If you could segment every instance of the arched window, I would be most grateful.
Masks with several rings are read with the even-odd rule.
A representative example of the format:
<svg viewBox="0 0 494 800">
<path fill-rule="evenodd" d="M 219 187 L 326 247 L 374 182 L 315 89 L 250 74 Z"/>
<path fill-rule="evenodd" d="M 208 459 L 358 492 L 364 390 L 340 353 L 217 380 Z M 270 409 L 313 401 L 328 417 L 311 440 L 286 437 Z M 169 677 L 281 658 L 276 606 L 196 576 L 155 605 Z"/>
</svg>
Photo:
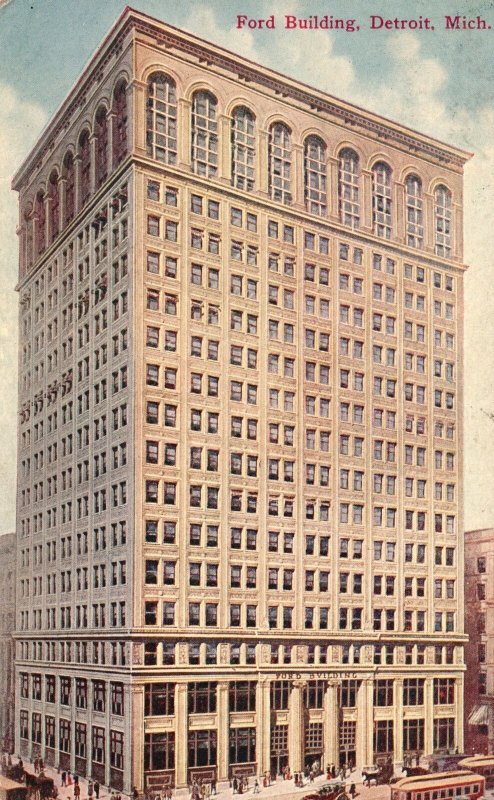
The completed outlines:
<svg viewBox="0 0 494 800">
<path fill-rule="evenodd" d="M 434 196 L 435 237 L 435 253 L 440 256 L 449 257 L 451 253 L 452 219 L 452 196 L 450 190 L 442 184 L 436 188 Z"/>
<path fill-rule="evenodd" d="M 36 226 L 36 255 L 40 255 L 45 250 L 46 244 L 46 221 L 45 198 L 44 194 L 42 191 L 37 194 L 36 201 L 35 211 L 37 219 Z"/>
<path fill-rule="evenodd" d="M 113 136 L 112 144 L 113 150 L 112 162 L 114 168 L 123 161 L 127 153 L 127 128 L 128 116 L 127 103 L 127 85 L 122 80 L 116 88 L 114 92 L 112 109 L 113 113 L 113 128 L 112 132 Z"/>
<path fill-rule="evenodd" d="M 95 131 L 96 135 L 96 190 L 100 187 L 106 179 L 108 172 L 108 126 L 106 109 L 103 107 L 98 110 L 96 117 Z"/>
<path fill-rule="evenodd" d="M 360 173 L 360 165 L 359 158 L 356 152 L 348 148 L 344 148 L 340 153 L 339 158 L 339 210 L 341 222 L 355 229 L 359 228 L 360 220 L 360 200 L 359 195 Z"/>
<path fill-rule="evenodd" d="M 269 191 L 272 199 L 288 205 L 292 203 L 291 182 L 291 133 L 287 126 L 282 123 L 276 123 L 271 126 L 269 133 Z"/>
<path fill-rule="evenodd" d="M 254 188 L 256 148 L 255 135 L 255 119 L 250 110 L 244 107 L 240 107 L 234 110 L 232 118 L 231 136 L 232 152 L 232 183 L 234 187 L 251 192 Z"/>
<path fill-rule="evenodd" d="M 407 177 L 405 184 L 406 204 L 406 234 L 407 244 L 412 247 L 421 248 L 423 245 L 423 213 L 422 184 L 419 178 L 413 174 Z"/>
<path fill-rule="evenodd" d="M 391 239 L 392 223 L 391 175 L 391 170 L 389 166 L 383 162 L 378 162 L 374 167 L 372 171 L 373 175 L 373 227 L 375 235 L 387 239 Z"/>
<path fill-rule="evenodd" d="M 176 164 L 177 158 L 177 106 L 176 87 L 174 81 L 163 73 L 155 73 L 149 78 L 148 85 L 146 134 L 147 138 L 147 153 L 151 158 L 169 164 Z"/>
<path fill-rule="evenodd" d="M 317 136 L 310 136 L 305 140 L 304 153 L 304 188 L 306 208 L 311 213 L 316 214 L 321 216 L 326 214 L 327 208 L 326 179 L 326 147 L 324 142 Z"/>
<path fill-rule="evenodd" d="M 68 153 L 64 159 L 63 172 L 63 176 L 65 179 L 65 197 L 64 220 L 64 227 L 74 218 L 75 212 L 75 168 L 74 159 L 72 153 Z"/>
<path fill-rule="evenodd" d="M 89 199 L 91 186 L 90 174 L 91 166 L 91 159 L 89 135 L 88 131 L 86 129 L 81 135 L 79 142 L 80 172 L 80 194 L 81 206 L 85 205 Z"/>
<path fill-rule="evenodd" d="M 217 109 L 217 100 L 212 94 L 206 91 L 199 91 L 194 96 L 192 106 L 192 166 L 196 174 L 214 178 L 217 174 L 218 156 L 218 143 L 216 113 Z"/>
<path fill-rule="evenodd" d="M 55 170 L 51 175 L 48 186 L 48 196 L 50 200 L 49 207 L 49 226 L 51 241 L 52 243 L 58 235 L 60 228 L 59 218 L 60 218 L 59 190 L 58 181 L 58 175 Z"/>
</svg>

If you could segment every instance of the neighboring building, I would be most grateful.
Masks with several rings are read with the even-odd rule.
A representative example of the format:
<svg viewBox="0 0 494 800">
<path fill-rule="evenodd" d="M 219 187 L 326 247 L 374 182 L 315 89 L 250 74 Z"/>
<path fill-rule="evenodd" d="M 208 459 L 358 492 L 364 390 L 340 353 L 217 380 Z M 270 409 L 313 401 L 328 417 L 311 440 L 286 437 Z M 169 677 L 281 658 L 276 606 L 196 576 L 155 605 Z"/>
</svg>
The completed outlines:
<svg viewBox="0 0 494 800">
<path fill-rule="evenodd" d="M 15 584 L 16 572 L 16 552 L 15 533 L 0 535 L 0 585 L 3 599 L 0 605 L 0 747 L 9 752 L 13 751 L 14 743 L 14 697 L 15 693 L 14 672 L 14 647 L 13 634 L 15 630 L 15 600 L 16 588 Z"/>
<path fill-rule="evenodd" d="M 465 628 L 468 633 L 469 639 L 465 649 L 466 672 L 465 677 L 465 752 L 485 753 L 494 754 L 494 528 L 465 531 Z"/>
<path fill-rule="evenodd" d="M 302 768 L 305 763 L 411 761 L 423 754 L 463 747 L 462 369 L 463 349 L 462 172 L 468 154 L 306 86 L 137 12 L 126 8 L 13 180 L 20 197 L 20 318 L 17 673 L 16 751 L 126 790 L 170 782 L 183 787 L 195 774 L 224 781 L 229 775 Z"/>
</svg>

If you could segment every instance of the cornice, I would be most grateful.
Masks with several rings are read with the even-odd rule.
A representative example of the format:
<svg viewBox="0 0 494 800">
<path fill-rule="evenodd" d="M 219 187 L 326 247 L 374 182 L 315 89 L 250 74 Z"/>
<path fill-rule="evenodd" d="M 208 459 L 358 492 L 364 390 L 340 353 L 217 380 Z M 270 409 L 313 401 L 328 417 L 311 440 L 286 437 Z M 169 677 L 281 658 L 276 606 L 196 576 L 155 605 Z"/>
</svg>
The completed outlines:
<svg viewBox="0 0 494 800">
<path fill-rule="evenodd" d="M 153 39 L 157 45 L 189 55 L 205 66 L 213 66 L 226 71 L 245 83 L 257 84 L 286 100 L 290 100 L 306 106 L 309 111 L 323 114 L 353 129 L 359 128 L 365 135 L 436 161 L 460 170 L 473 154 L 417 132 L 359 107 L 333 97 L 314 88 L 250 61 L 231 52 L 142 13 L 126 7 L 92 57 L 66 99 L 56 111 L 33 149 L 14 176 L 12 183 L 14 189 L 19 190 L 29 171 L 39 169 L 48 153 L 54 149 L 57 136 L 69 128 L 75 114 L 84 107 L 88 93 L 103 79 L 105 69 L 111 60 L 122 52 L 126 37 L 135 32 Z"/>
<path fill-rule="evenodd" d="M 256 83 L 272 91 L 284 99 L 290 98 L 308 106 L 310 111 L 324 113 L 349 126 L 362 128 L 367 134 L 374 134 L 378 139 L 403 146 L 409 151 L 434 157 L 444 164 L 451 164 L 460 168 L 471 158 L 473 154 L 421 134 L 353 105 L 338 100 L 314 88 L 241 58 L 230 52 L 217 47 L 213 50 L 207 42 L 185 34 L 150 18 L 145 19 L 132 17 L 127 23 L 128 29 L 133 28 L 139 33 L 155 38 L 156 44 L 169 49 L 177 49 L 194 57 L 207 66 L 214 65 L 234 74 L 238 78 L 246 83 Z"/>
</svg>

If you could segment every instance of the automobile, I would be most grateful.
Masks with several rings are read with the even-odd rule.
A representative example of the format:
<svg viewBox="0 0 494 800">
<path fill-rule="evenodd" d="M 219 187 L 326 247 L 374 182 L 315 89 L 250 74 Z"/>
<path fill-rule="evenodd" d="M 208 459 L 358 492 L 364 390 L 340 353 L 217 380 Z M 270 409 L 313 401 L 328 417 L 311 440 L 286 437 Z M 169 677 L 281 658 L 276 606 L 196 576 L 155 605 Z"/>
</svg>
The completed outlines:
<svg viewBox="0 0 494 800">
<path fill-rule="evenodd" d="M 302 800 L 350 800 L 349 796 L 345 791 L 345 785 L 338 781 L 332 781 L 324 784 L 303 797 Z"/>
</svg>

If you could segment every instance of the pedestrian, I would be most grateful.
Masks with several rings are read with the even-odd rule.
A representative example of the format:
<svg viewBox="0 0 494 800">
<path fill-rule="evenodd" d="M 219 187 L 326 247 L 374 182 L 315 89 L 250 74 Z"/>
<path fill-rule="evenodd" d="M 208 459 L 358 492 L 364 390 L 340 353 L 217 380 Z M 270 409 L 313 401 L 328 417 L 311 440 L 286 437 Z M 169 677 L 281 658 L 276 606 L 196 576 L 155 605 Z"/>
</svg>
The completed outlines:
<svg viewBox="0 0 494 800">
<path fill-rule="evenodd" d="M 96 800 L 99 800 L 100 786 L 100 785 L 98 781 L 95 781 L 94 784 L 94 791 L 96 798 Z"/>
<path fill-rule="evenodd" d="M 66 786 L 67 775 L 65 771 L 64 770 L 61 774 L 61 786 L 64 787 Z"/>
<path fill-rule="evenodd" d="M 234 777 L 232 781 L 232 794 L 235 794 L 238 790 L 238 781 L 236 777 Z"/>
<path fill-rule="evenodd" d="M 93 794 L 94 788 L 92 780 L 89 780 L 88 786 L 87 789 L 88 798 L 92 798 Z"/>
<path fill-rule="evenodd" d="M 356 791 L 356 787 L 355 783 L 352 783 L 350 787 L 349 793 L 353 800 L 357 793 Z"/>
<path fill-rule="evenodd" d="M 132 796 L 133 800 L 139 800 L 139 793 L 136 787 L 134 786 L 132 790 Z"/>
<path fill-rule="evenodd" d="M 76 784 L 74 784 L 74 798 L 77 800 L 80 796 L 81 791 L 80 786 L 78 783 Z"/>
</svg>

